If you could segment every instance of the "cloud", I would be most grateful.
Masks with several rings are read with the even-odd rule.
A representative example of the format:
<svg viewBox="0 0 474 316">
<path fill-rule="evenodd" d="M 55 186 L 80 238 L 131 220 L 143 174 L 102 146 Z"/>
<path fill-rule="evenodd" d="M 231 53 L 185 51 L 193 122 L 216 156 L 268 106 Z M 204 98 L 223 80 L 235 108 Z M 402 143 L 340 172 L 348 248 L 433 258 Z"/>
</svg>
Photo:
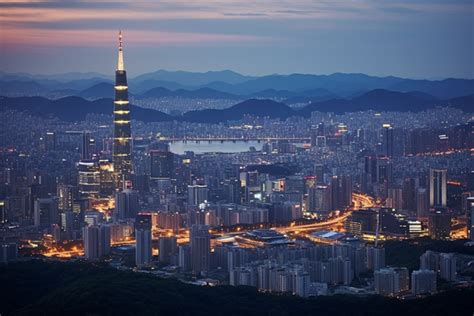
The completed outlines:
<svg viewBox="0 0 474 316">
<path fill-rule="evenodd" d="M 9 34 L 15 34 L 15 36 L 2 38 L 3 43 L 8 46 L 23 45 L 52 46 L 111 46 L 115 45 L 116 40 L 117 30 L 109 29 L 103 29 L 99 30 L 93 29 L 69 30 L 45 30 L 23 29 L 20 31 L 10 30 Z M 249 42 L 258 41 L 268 41 L 272 38 L 247 35 L 219 34 L 180 32 L 134 30 L 127 31 L 125 29 L 124 34 L 127 43 L 136 46 L 168 44 L 189 44 L 212 43 Z"/>
</svg>

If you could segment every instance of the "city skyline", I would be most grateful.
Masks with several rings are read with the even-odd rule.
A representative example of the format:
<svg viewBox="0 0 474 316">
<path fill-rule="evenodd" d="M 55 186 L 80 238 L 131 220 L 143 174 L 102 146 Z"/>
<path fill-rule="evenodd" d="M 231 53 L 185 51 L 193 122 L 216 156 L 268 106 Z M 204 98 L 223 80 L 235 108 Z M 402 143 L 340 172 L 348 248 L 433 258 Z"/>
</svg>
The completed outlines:
<svg viewBox="0 0 474 316">
<path fill-rule="evenodd" d="M 409 2 L 405 1 L 385 2 L 366 1 L 350 2 L 283 2 L 263 4 L 244 2 L 224 4 L 210 1 L 199 1 L 192 4 L 159 2 L 101 2 L 77 1 L 65 3 L 60 1 L 14 2 L 7 1 L 1 5 L 3 9 L 2 28 L 0 35 L 2 61 L 0 69 L 7 72 L 60 73 L 73 71 L 111 73 L 113 65 L 108 63 L 106 56 L 110 56 L 113 35 L 121 28 L 129 39 L 128 53 L 130 57 L 129 68 L 131 76 L 159 69 L 198 71 L 229 69 L 249 75 L 300 73 L 328 74 L 337 72 L 352 73 L 364 73 L 379 76 L 391 75 L 410 78 L 437 79 L 450 77 L 473 78 L 473 53 L 472 2 L 463 0 L 451 1 L 440 0 L 435 2 L 423 1 Z"/>
</svg>

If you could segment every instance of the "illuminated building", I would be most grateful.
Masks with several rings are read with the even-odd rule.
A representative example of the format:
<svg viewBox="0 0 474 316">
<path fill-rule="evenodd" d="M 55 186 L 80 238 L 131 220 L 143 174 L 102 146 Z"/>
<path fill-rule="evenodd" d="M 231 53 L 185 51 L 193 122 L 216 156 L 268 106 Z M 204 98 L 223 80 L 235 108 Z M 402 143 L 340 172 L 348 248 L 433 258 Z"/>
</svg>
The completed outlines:
<svg viewBox="0 0 474 316">
<path fill-rule="evenodd" d="M 191 257 L 191 264 L 192 272 L 197 275 L 206 275 L 210 268 L 210 240 L 209 227 L 206 225 L 193 225 L 190 229 L 190 235 Z"/>
<path fill-rule="evenodd" d="M 468 207 L 467 205 L 468 221 L 468 232 L 470 240 L 474 241 L 474 197 L 469 197 L 468 199 L 467 197 L 467 201 Z"/>
<path fill-rule="evenodd" d="M 172 176 L 174 167 L 173 164 L 173 153 L 168 151 L 150 150 L 150 162 L 151 164 L 150 175 L 152 179 L 170 179 Z"/>
<path fill-rule="evenodd" d="M 75 187 L 70 185 L 60 184 L 59 184 L 57 188 L 58 205 L 58 209 L 61 211 L 72 210 L 73 203 L 74 199 L 74 193 Z"/>
<path fill-rule="evenodd" d="M 126 72 L 124 68 L 122 39 L 122 35 L 120 31 L 119 36 L 118 62 L 115 74 L 115 89 L 114 112 L 114 132 L 113 159 L 114 171 L 116 175 L 117 185 L 117 190 L 122 190 L 124 186 L 124 182 L 131 179 L 130 178 L 132 171 L 132 141 L 130 121 L 130 110 L 128 96 L 128 90 Z"/>
<path fill-rule="evenodd" d="M 416 270 L 411 273 L 412 295 L 428 294 L 432 294 L 436 292 L 437 283 L 436 282 L 436 272 L 429 270 L 420 269 L 422 270 Z"/>
<path fill-rule="evenodd" d="M 135 226 L 136 251 L 135 262 L 138 268 L 142 268 L 150 265 L 152 261 L 152 245 L 151 222 L 151 215 L 143 213 L 144 214 L 138 214 L 136 219 Z"/>
<path fill-rule="evenodd" d="M 108 160 L 99 160 L 98 163 L 100 182 L 100 188 L 99 190 L 100 196 L 107 197 L 113 196 L 115 189 L 114 173 L 113 164 Z"/>
<path fill-rule="evenodd" d="M 87 198 L 91 198 L 98 197 L 100 189 L 100 171 L 96 161 L 84 160 L 78 163 L 78 187 L 79 193 L 82 197 Z"/>
<path fill-rule="evenodd" d="M 428 218 L 428 226 L 429 234 L 432 239 L 446 239 L 450 237 L 451 229 L 451 214 L 445 209 L 439 209 L 430 212 Z"/>
<path fill-rule="evenodd" d="M 429 174 L 429 194 L 430 208 L 446 207 L 447 197 L 447 186 L 446 179 L 447 169 L 430 169 Z"/>
<path fill-rule="evenodd" d="M 5 204 L 6 204 L 4 200 L 0 200 L 0 224 L 4 224 L 8 222 L 8 215 L 7 208 Z"/>
<path fill-rule="evenodd" d="M 89 132 L 84 131 L 82 134 L 81 149 L 81 159 L 84 160 L 88 160 L 92 159 L 94 154 L 95 154 L 96 148 L 96 144 L 95 139 L 91 137 L 91 133 Z"/>
</svg>

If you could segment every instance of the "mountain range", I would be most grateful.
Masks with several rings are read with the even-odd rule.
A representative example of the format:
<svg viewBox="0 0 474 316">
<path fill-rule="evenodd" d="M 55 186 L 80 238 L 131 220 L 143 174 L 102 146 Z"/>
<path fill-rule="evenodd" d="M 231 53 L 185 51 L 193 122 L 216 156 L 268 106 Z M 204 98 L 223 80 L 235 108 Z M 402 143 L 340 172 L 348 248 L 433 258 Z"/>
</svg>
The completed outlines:
<svg viewBox="0 0 474 316">
<path fill-rule="evenodd" d="M 172 120 L 205 123 L 218 123 L 242 119 L 246 115 L 284 119 L 293 116 L 309 117 L 313 111 L 340 113 L 370 110 L 381 111 L 407 111 L 416 112 L 439 106 L 448 106 L 472 113 L 474 109 L 474 94 L 462 97 L 440 100 L 419 92 L 412 92 L 404 93 L 379 89 L 373 90 L 350 99 L 333 99 L 322 101 L 316 101 L 298 109 L 293 108 L 283 103 L 265 99 L 249 99 L 225 109 L 210 109 L 190 111 L 180 116 L 171 116 L 162 112 L 131 105 L 132 118 L 145 122 L 156 122 Z M 26 111 L 34 115 L 45 117 L 55 117 L 67 121 L 73 121 L 84 120 L 89 113 L 110 115 L 114 109 L 112 99 L 100 99 L 92 101 L 76 96 L 70 96 L 64 98 L 53 100 L 42 97 L 0 97 L 0 111 L 11 110 Z"/>
<path fill-rule="evenodd" d="M 381 89 L 402 92 L 417 91 L 431 95 L 439 99 L 449 99 L 474 94 L 474 79 L 419 80 L 402 78 L 390 76 L 386 77 L 371 76 L 364 74 L 358 74 L 336 73 L 328 75 L 302 74 L 255 76 L 245 76 L 229 70 L 202 72 L 171 71 L 159 70 L 137 76 L 129 79 L 130 92 L 137 96 L 145 94 L 155 88 L 163 88 L 173 91 L 184 90 L 177 93 L 178 97 L 184 91 L 193 91 L 205 88 L 217 91 L 232 99 L 234 95 L 241 96 L 241 99 L 252 97 L 287 99 L 294 99 L 290 102 L 302 101 L 306 102 L 317 95 L 307 95 L 308 91 L 316 91 L 324 97 L 318 100 L 328 100 L 332 98 L 350 98 L 375 89 Z M 104 83 L 113 84 L 113 77 L 94 73 L 73 73 L 53 75 L 32 75 L 23 73 L 11 74 L 0 72 L 0 95 L 9 96 L 28 96 L 37 95 L 48 96 L 53 95 L 64 96 L 71 95 L 86 96 L 86 90 L 96 85 Z M 97 98 L 109 97 L 113 90 L 103 88 L 100 93 L 90 94 Z"/>
</svg>

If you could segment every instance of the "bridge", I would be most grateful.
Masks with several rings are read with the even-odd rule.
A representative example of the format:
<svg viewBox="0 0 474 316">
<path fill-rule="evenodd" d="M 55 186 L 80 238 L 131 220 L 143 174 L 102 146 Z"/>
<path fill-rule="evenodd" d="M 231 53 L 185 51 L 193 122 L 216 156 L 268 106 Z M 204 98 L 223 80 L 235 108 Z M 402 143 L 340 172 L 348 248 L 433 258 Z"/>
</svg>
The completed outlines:
<svg viewBox="0 0 474 316">
<path fill-rule="evenodd" d="M 251 141 L 262 142 L 266 142 L 285 141 L 299 143 L 309 143 L 311 139 L 308 137 L 267 137 L 263 136 L 249 137 L 207 137 L 203 136 L 201 137 L 186 136 L 182 137 L 161 137 L 160 140 L 171 142 L 197 142 L 195 143 L 204 142 L 247 142 Z"/>
</svg>

